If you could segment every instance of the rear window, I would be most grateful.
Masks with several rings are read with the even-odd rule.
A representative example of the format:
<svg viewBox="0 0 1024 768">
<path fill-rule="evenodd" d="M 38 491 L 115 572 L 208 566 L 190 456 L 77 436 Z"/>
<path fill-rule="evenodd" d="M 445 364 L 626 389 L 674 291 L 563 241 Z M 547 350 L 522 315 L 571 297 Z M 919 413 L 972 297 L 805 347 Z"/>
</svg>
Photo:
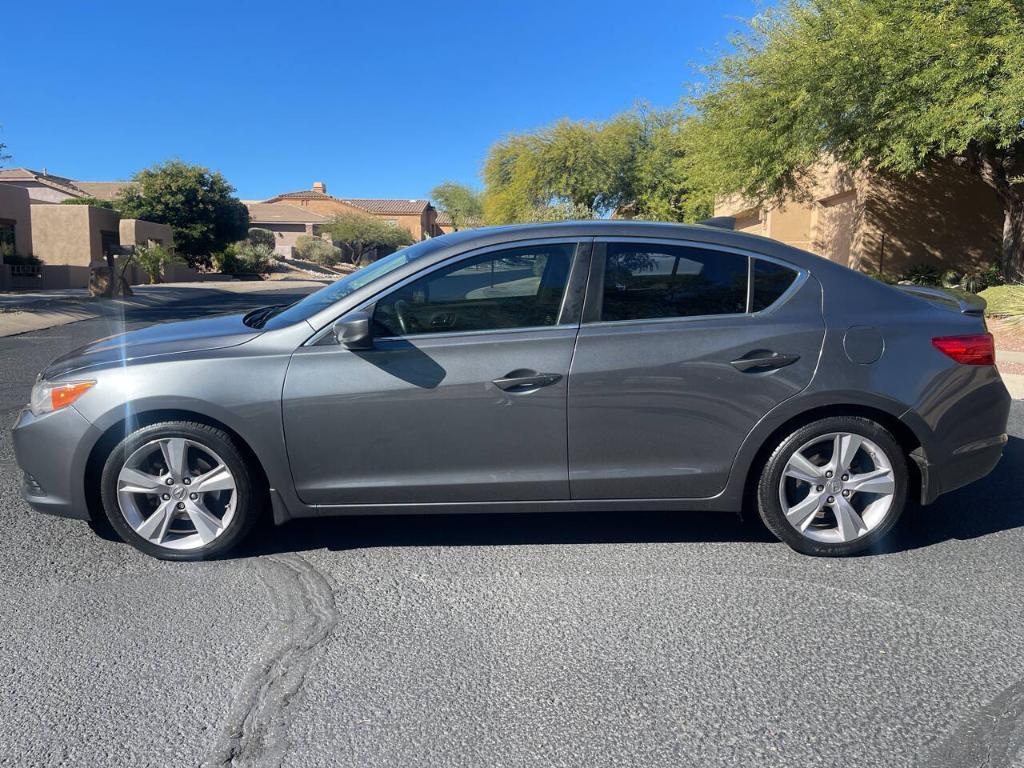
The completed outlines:
<svg viewBox="0 0 1024 768">
<path fill-rule="evenodd" d="M 618 321 L 745 313 L 746 309 L 748 258 L 741 255 L 686 246 L 637 243 L 609 243 L 607 247 L 601 319 L 605 321 Z"/>
<path fill-rule="evenodd" d="M 778 300 L 794 282 L 797 276 L 797 271 L 781 265 L 755 258 L 753 272 L 753 292 L 752 311 L 756 312 L 768 308 Z"/>
</svg>

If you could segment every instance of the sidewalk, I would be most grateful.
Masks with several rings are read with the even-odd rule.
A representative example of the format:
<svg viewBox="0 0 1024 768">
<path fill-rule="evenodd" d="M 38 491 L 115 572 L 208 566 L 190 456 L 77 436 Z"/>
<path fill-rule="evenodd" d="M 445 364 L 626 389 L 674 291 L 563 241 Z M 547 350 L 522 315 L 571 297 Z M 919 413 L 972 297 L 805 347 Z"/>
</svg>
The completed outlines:
<svg viewBox="0 0 1024 768">
<path fill-rule="evenodd" d="M 326 285 L 327 281 L 307 280 L 274 280 L 270 281 L 231 281 L 175 283 L 133 286 L 134 296 L 111 299 L 101 299 L 89 296 L 87 289 L 79 289 L 26 293 L 0 293 L 0 337 L 10 336 L 94 318 L 131 309 L 160 308 L 184 302 L 195 302 L 208 298 L 212 300 L 219 294 L 292 292 L 298 291 L 311 292 Z"/>
<path fill-rule="evenodd" d="M 1000 369 L 1000 374 L 1012 397 L 1016 399 L 1024 399 L 1024 374 L 1015 372 L 1024 367 L 1024 352 L 997 349 L 996 354 L 997 365 Z"/>
</svg>

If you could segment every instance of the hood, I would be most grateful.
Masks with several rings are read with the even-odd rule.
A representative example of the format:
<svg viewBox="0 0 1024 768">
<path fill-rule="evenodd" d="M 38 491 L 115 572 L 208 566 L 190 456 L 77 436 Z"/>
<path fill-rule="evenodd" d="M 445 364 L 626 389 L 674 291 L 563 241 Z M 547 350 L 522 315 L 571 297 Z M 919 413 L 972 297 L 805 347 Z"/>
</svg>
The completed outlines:
<svg viewBox="0 0 1024 768">
<path fill-rule="evenodd" d="M 73 351 L 53 361 L 42 373 L 43 379 L 52 379 L 74 371 L 102 366 L 120 365 L 126 362 L 160 355 L 208 350 L 236 346 L 259 336 L 263 331 L 244 325 L 244 313 L 162 324 L 101 339 Z"/>
</svg>

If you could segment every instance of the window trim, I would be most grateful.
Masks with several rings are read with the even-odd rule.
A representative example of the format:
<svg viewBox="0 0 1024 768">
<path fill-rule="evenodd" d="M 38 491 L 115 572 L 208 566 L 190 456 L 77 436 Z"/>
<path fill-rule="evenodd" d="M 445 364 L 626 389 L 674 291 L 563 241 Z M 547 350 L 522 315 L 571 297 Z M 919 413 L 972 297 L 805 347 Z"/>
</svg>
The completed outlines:
<svg viewBox="0 0 1024 768">
<path fill-rule="evenodd" d="M 376 336 L 373 340 L 388 341 L 469 336 L 467 335 L 497 334 L 575 329 L 579 328 L 583 301 L 590 269 L 593 237 L 579 236 L 514 240 L 480 247 L 451 256 L 422 269 L 391 285 L 337 317 L 307 341 L 303 346 L 314 346 L 326 343 L 325 339 L 331 337 L 334 323 L 346 315 L 360 311 L 372 313 L 377 303 L 396 291 L 443 268 L 492 252 L 544 245 L 575 245 L 570 257 L 569 270 L 557 320 L 554 325 L 463 331 L 443 331 L 405 336 Z"/>
<path fill-rule="evenodd" d="M 676 323 L 698 321 L 718 318 L 731 319 L 746 317 L 758 318 L 774 312 L 789 300 L 809 277 L 809 271 L 785 260 L 748 250 L 693 240 L 637 237 L 603 237 L 595 239 L 592 248 L 591 264 L 581 325 L 588 327 L 619 327 L 627 325 Z M 601 315 L 603 307 L 604 276 L 608 245 L 617 243 L 658 245 L 680 247 L 691 247 L 700 250 L 739 255 L 747 258 L 747 280 L 746 311 L 739 313 L 712 314 L 654 318 L 639 318 L 627 320 L 602 320 Z M 753 272 L 755 259 L 760 259 L 789 269 L 798 274 L 790 286 L 770 306 L 753 313 Z"/>
</svg>

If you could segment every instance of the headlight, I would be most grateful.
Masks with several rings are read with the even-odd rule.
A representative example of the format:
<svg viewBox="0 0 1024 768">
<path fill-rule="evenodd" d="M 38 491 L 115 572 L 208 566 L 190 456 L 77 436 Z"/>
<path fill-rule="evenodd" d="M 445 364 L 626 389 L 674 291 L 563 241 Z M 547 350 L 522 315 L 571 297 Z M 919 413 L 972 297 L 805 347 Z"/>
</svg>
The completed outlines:
<svg viewBox="0 0 1024 768">
<path fill-rule="evenodd" d="M 37 416 L 69 406 L 97 383 L 93 380 L 87 381 L 51 382 L 40 380 L 34 384 L 31 394 L 30 405 L 31 412 Z"/>
</svg>

